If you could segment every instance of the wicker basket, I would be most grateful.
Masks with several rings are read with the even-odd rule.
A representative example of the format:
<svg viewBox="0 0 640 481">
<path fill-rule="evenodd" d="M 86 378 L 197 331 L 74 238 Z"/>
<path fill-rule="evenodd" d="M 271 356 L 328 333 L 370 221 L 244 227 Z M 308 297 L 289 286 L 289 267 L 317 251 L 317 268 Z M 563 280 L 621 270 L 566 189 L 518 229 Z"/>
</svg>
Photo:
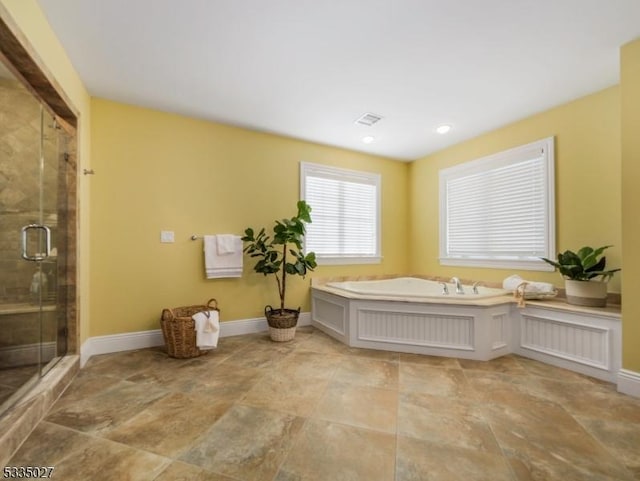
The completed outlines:
<svg viewBox="0 0 640 481">
<path fill-rule="evenodd" d="M 206 305 L 197 305 L 177 307 L 172 309 L 169 308 L 163 309 L 160 322 L 167 350 L 168 355 L 175 358 L 190 358 L 197 357 L 209 351 L 199 349 L 196 343 L 195 321 L 191 317 L 198 312 L 213 310 L 218 310 L 216 299 L 210 299 Z"/>
<path fill-rule="evenodd" d="M 288 309 L 273 309 L 270 305 L 266 306 L 264 311 L 269 327 L 270 338 L 276 342 L 286 342 L 291 340 L 295 337 L 296 327 L 300 311 L 300 307 L 296 310 Z"/>
</svg>

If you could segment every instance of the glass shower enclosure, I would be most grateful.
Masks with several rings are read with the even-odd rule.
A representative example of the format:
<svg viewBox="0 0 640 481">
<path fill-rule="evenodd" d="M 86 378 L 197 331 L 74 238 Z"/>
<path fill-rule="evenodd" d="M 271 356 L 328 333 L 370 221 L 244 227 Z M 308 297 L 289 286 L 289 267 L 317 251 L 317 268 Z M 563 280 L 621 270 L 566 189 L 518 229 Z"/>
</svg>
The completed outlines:
<svg viewBox="0 0 640 481">
<path fill-rule="evenodd" d="M 63 127 L 39 100 L 0 65 L 0 414 L 6 411 L 43 376 L 67 352 L 67 262 L 68 244 L 66 223 L 68 216 L 67 188 L 68 135 Z"/>
</svg>

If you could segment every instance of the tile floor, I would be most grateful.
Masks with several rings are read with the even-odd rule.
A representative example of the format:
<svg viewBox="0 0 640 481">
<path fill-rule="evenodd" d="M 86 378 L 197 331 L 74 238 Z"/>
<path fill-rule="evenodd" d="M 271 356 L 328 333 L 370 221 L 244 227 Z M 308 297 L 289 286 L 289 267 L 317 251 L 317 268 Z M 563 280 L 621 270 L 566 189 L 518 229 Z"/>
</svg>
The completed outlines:
<svg viewBox="0 0 640 481">
<path fill-rule="evenodd" d="M 517 356 L 507 356 L 488 363 L 347 348 L 311 327 L 299 329 L 294 342 L 272 343 L 266 334 L 222 338 L 217 351 L 188 361 L 168 358 L 161 349 L 148 349 L 93 357 L 11 460 L 11 466 L 55 466 L 52 479 L 64 480 L 249 481 L 316 481 L 503 480 L 640 480 L 640 400 L 617 393 L 612 385 Z"/>
</svg>

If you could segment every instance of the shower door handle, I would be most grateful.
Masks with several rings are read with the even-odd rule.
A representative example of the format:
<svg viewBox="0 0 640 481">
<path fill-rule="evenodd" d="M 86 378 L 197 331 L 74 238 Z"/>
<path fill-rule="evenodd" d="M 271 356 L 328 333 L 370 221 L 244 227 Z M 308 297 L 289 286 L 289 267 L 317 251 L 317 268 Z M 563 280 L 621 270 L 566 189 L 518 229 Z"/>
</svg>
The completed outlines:
<svg viewBox="0 0 640 481">
<path fill-rule="evenodd" d="M 51 249 L 51 233 L 50 228 L 44 225 L 36 224 L 30 224 L 22 228 L 22 258 L 29 261 L 41 261 L 49 257 Z M 28 232 L 31 230 L 39 230 L 44 232 L 45 250 L 44 255 L 41 253 L 36 253 L 33 255 L 28 255 L 27 248 Z"/>
</svg>

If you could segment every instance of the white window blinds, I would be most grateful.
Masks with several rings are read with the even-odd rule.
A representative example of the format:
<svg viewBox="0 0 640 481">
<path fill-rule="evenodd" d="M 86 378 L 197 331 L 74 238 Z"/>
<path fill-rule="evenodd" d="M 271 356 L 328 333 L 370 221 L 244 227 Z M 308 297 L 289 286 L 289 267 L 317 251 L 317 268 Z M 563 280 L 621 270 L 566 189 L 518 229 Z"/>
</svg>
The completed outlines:
<svg viewBox="0 0 640 481">
<path fill-rule="evenodd" d="M 549 270 L 539 257 L 555 257 L 555 239 L 553 137 L 440 171 L 440 255 L 442 264 Z"/>
<path fill-rule="evenodd" d="M 380 262 L 380 179 L 379 175 L 301 162 L 301 191 L 303 199 L 311 206 L 312 223 L 308 225 L 305 238 L 305 252 L 314 251 L 321 264 L 340 263 L 363 263 Z"/>
</svg>

